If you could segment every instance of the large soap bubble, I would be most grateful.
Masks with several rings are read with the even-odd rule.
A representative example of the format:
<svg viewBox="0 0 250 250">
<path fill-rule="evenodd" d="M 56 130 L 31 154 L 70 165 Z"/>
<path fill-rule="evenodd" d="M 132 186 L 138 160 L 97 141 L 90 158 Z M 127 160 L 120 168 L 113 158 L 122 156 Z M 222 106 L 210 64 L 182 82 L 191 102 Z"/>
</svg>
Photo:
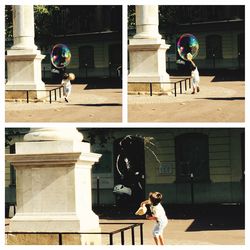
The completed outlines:
<svg viewBox="0 0 250 250">
<path fill-rule="evenodd" d="M 183 34 L 179 39 L 177 43 L 177 49 L 180 56 L 183 60 L 188 60 L 187 56 L 189 53 L 193 56 L 191 57 L 194 58 L 196 57 L 198 53 L 199 47 L 198 41 L 194 35 L 187 33 L 185 34 Z"/>
<path fill-rule="evenodd" d="M 66 45 L 62 44 L 56 44 L 53 48 L 50 55 L 51 59 L 51 63 L 57 68 L 63 68 L 67 66 L 70 62 L 71 58 L 71 53 L 69 49 Z"/>
</svg>

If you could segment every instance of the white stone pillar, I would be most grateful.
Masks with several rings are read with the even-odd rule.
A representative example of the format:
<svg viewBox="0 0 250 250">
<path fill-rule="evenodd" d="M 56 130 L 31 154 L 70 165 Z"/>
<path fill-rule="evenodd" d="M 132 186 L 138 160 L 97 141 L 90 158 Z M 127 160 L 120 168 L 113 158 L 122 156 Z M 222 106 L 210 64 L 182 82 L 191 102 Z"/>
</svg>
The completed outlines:
<svg viewBox="0 0 250 250">
<path fill-rule="evenodd" d="M 20 142 L 16 143 L 16 154 L 12 154 L 6 155 L 6 159 L 12 163 L 16 170 L 16 183 L 17 213 L 10 221 L 10 231 L 25 232 L 100 232 L 99 222 L 99 218 L 92 210 L 91 168 L 94 163 L 98 161 L 101 155 L 90 152 L 90 143 L 82 142 L 83 136 L 74 128 L 32 128 L 28 134 L 24 136 L 24 142 Z M 100 235 L 88 235 L 82 234 L 80 238 L 79 234 L 73 237 L 65 236 L 62 244 L 100 244 L 101 239 Z M 40 236 L 35 239 L 29 235 L 25 237 L 20 238 L 12 236 L 9 240 L 8 244 L 39 244 L 47 241 L 44 237 Z M 53 243 L 47 242 L 48 245 Z"/>
<path fill-rule="evenodd" d="M 30 97 L 39 98 L 46 96 L 44 91 L 40 92 L 38 90 L 45 90 L 45 85 L 41 79 L 41 62 L 45 56 L 41 55 L 41 52 L 37 48 L 34 42 L 34 16 L 33 5 L 13 5 L 13 35 L 14 43 L 10 50 L 7 51 L 6 59 L 7 63 L 8 78 L 6 85 L 6 90 L 36 90 L 36 91 L 30 93 Z M 6 98 L 13 99 L 18 99 L 16 98 L 25 94 L 18 91 L 14 92 L 12 91 L 6 91 Z"/>
<path fill-rule="evenodd" d="M 158 11 L 158 6 L 156 5 L 143 5 L 141 6 L 136 6 L 136 34 L 133 38 L 142 39 L 161 39 L 161 34 L 160 36 L 158 28 L 159 24 Z"/>
<path fill-rule="evenodd" d="M 130 72 L 128 76 L 128 83 L 129 81 L 128 90 L 137 90 L 149 89 L 149 84 L 135 84 L 138 83 L 146 83 L 151 82 L 158 83 L 158 89 L 154 83 L 154 89 L 166 90 L 170 87 L 162 82 L 169 82 L 169 76 L 166 71 L 166 51 L 170 46 L 165 43 L 165 40 L 161 39 L 158 28 L 159 23 L 158 10 L 158 5 L 137 5 L 136 8 L 136 33 L 134 37 L 129 40 L 129 54 Z"/>
<path fill-rule="evenodd" d="M 33 5 L 14 5 L 13 8 L 13 32 L 14 44 L 11 49 L 32 50 L 36 50 L 37 48 L 34 43 L 34 36 L 35 38 L 34 29 L 34 16 Z"/>
</svg>

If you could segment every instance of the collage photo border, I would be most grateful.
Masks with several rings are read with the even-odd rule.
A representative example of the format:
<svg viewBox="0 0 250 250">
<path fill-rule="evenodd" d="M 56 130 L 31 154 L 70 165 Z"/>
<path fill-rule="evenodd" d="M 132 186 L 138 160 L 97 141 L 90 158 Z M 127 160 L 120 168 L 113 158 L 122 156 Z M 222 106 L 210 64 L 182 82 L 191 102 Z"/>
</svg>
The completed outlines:
<svg viewBox="0 0 250 250">
<path fill-rule="evenodd" d="M 249 86 L 245 85 L 245 122 L 163 122 L 159 123 L 155 122 L 128 122 L 128 96 L 127 98 L 128 87 L 127 83 L 128 79 L 127 73 L 128 65 L 128 47 L 127 42 L 128 36 L 127 21 L 127 5 L 164 5 L 168 4 L 173 5 L 182 5 L 184 0 L 170 0 L 166 1 L 158 0 L 133 0 L 135 1 L 127 0 L 108 0 L 104 2 L 99 0 L 71 1 L 67 0 L 55 1 L 42 0 L 44 1 L 18 1 L 7 1 L 5 0 L 0 3 L 0 20 L 1 60 L 0 77 L 2 84 L 5 82 L 5 70 L 3 66 L 5 59 L 5 46 L 4 41 L 5 37 L 4 32 L 5 17 L 4 12 L 5 5 L 14 4 L 32 4 L 65 5 L 69 4 L 76 5 L 122 5 L 123 12 L 122 29 L 122 69 L 123 73 L 122 84 L 122 122 L 78 122 L 74 123 L 64 122 L 53 122 L 55 123 L 43 122 L 30 123 L 22 122 L 5 122 L 5 92 L 3 86 L 0 90 L 0 98 L 1 102 L 0 111 L 1 132 L 0 137 L 1 144 L 0 148 L 1 156 L 0 180 L 0 203 L 1 219 L 0 228 L 1 232 L 0 237 L 0 249 L 6 249 L 10 247 L 13 249 L 26 249 L 28 246 L 6 246 L 4 235 L 4 214 L 5 208 L 4 204 L 5 200 L 4 195 L 4 191 L 5 171 L 3 166 L 5 166 L 5 148 L 4 144 L 5 140 L 5 128 L 18 128 L 55 127 L 59 127 L 94 128 L 156 128 L 154 129 L 163 128 L 241 128 L 245 129 L 245 165 L 247 166 L 249 162 L 249 156 L 248 151 L 249 147 L 249 128 L 250 124 L 248 107 L 249 103 Z M 230 1 L 213 0 L 208 2 L 195 0 L 183 4 L 188 5 L 245 5 L 245 32 L 246 36 L 245 41 L 246 45 L 250 43 L 248 27 L 250 27 L 249 21 L 250 11 L 250 2 L 244 0 Z M 245 246 L 227 246 L 225 247 L 234 249 L 244 249 L 250 245 L 249 224 L 249 212 L 250 197 L 246 194 L 245 199 L 245 219 L 246 223 L 245 230 Z M 249 60 L 248 62 L 250 46 L 245 46 L 246 55 L 245 58 L 245 69 L 250 69 Z M 245 77 L 245 82 L 249 81 L 249 70 L 246 70 Z M 249 184 L 246 180 L 245 189 L 247 194 L 249 193 Z M 249 171 L 246 167 L 245 177 L 247 181 Z M 193 245 L 185 245 L 189 250 L 193 249 Z M 101 246 L 91 246 L 92 249 L 99 249 Z M 166 246 L 170 248 L 176 249 L 176 246 Z M 215 246 L 216 248 L 220 249 L 225 246 Z M 202 246 L 203 249 L 208 249 L 209 246 Z M 178 249 L 183 249 L 183 246 L 177 246 Z M 43 248 L 43 246 L 35 246 L 35 248 Z M 82 246 L 73 246 L 79 249 Z M 151 245 L 142 247 L 153 247 Z M 68 246 L 70 249 L 72 246 Z"/>
</svg>

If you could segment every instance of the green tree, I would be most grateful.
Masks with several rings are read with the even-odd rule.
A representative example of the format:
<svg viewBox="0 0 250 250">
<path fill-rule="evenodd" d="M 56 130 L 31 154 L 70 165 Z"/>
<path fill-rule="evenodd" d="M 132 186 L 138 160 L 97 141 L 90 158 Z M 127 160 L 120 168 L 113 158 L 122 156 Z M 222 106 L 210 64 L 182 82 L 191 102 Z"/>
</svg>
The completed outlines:
<svg viewBox="0 0 250 250">
<path fill-rule="evenodd" d="M 128 28 L 130 29 L 134 29 L 135 27 L 135 5 L 131 5 L 129 6 L 128 7 Z"/>
<path fill-rule="evenodd" d="M 166 26 L 177 25 L 185 23 L 205 22 L 226 20 L 233 19 L 244 19 L 244 6 L 216 5 L 207 6 L 205 5 L 188 5 L 190 6 L 180 5 L 176 6 L 172 5 L 159 5 L 159 22 L 162 27 Z M 128 7 L 128 28 L 135 28 L 135 6 L 132 5 Z"/>
<path fill-rule="evenodd" d="M 50 5 L 47 6 L 43 5 L 34 5 L 34 9 L 35 29 L 35 36 L 36 40 L 39 40 L 39 45 L 42 47 L 47 45 L 53 36 L 53 30 L 55 29 L 54 22 L 54 17 L 58 14 L 60 13 L 61 8 L 60 6 Z M 13 30 L 12 9 L 12 5 L 6 5 L 5 8 L 5 38 L 7 41 L 13 39 Z"/>
<path fill-rule="evenodd" d="M 6 5 L 5 8 L 5 39 L 7 40 L 12 39 L 13 35 L 13 29 L 12 12 L 12 6 L 10 5 Z"/>
<path fill-rule="evenodd" d="M 42 5 L 35 5 L 34 8 L 35 28 L 35 40 L 40 42 L 36 44 L 39 44 L 41 48 L 43 48 L 47 49 L 48 43 L 49 45 L 51 40 L 52 42 L 53 35 L 56 28 L 54 24 L 54 18 L 59 14 L 61 10 L 61 6 L 49 5 L 48 6 Z"/>
</svg>

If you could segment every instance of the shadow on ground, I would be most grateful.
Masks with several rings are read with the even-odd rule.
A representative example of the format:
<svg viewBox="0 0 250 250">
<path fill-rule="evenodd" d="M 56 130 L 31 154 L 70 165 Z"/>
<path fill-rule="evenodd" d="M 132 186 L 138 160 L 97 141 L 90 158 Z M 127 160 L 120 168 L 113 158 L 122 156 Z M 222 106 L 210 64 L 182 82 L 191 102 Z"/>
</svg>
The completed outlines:
<svg viewBox="0 0 250 250">
<path fill-rule="evenodd" d="M 208 97 L 206 98 L 195 98 L 198 99 L 202 99 L 211 100 L 228 101 L 241 100 L 245 100 L 245 97 Z"/>
<path fill-rule="evenodd" d="M 183 205 L 167 206 L 166 209 L 169 218 L 176 219 L 194 219 L 193 223 L 186 229 L 187 232 L 196 231 L 219 230 L 237 230 L 245 228 L 245 208 L 244 204 L 206 204 L 202 205 Z"/>
<path fill-rule="evenodd" d="M 242 69 L 199 69 L 199 72 L 201 76 L 213 76 L 213 78 L 211 82 L 215 83 L 218 82 L 225 82 L 223 81 L 230 82 L 241 81 L 245 81 L 245 70 L 241 68 Z M 179 70 L 169 70 L 168 73 L 172 76 L 176 76 L 180 75 L 185 76 L 190 76 L 190 73 L 191 75 L 189 68 L 188 71 L 185 67 L 183 68 L 179 68 Z"/>
<path fill-rule="evenodd" d="M 118 103 L 98 103 L 96 104 L 71 104 L 68 106 L 83 106 L 94 107 L 109 106 L 122 106 L 122 104 Z"/>
<path fill-rule="evenodd" d="M 115 77 L 96 77 L 80 78 L 78 77 L 74 80 L 70 82 L 73 84 L 83 84 L 87 86 L 84 89 L 88 90 L 93 89 L 121 89 L 122 87 L 122 82 L 121 78 Z M 43 81 L 48 84 L 52 84 L 60 86 L 61 85 L 61 81 L 54 81 L 53 79 L 47 78 L 43 78 Z"/>
<path fill-rule="evenodd" d="M 122 88 L 122 81 L 118 78 L 89 78 L 84 81 L 87 86 L 83 89 L 87 90 L 94 89 L 110 89 L 110 88 L 114 89 L 118 89 Z"/>
<path fill-rule="evenodd" d="M 226 216 L 220 217 L 216 216 L 214 217 L 202 218 L 198 218 L 194 219 L 193 223 L 186 229 L 187 232 L 202 231 L 221 230 L 242 230 L 245 228 L 244 224 L 245 223 L 240 220 L 236 220 L 238 219 L 233 217 L 235 216 L 230 216 L 227 218 L 224 217 Z"/>
<path fill-rule="evenodd" d="M 227 205 L 221 204 L 211 204 L 197 205 L 180 204 L 176 205 L 163 205 L 169 219 L 180 220 L 185 220 L 194 219 L 193 223 L 186 229 L 187 232 L 196 231 L 219 230 L 240 230 L 245 229 L 245 208 L 244 204 L 231 204 Z M 110 219 L 114 220 L 129 219 L 137 220 L 135 219 L 144 219 L 146 216 L 138 216 L 134 215 L 134 211 L 131 211 L 130 207 L 124 208 L 120 208 L 116 206 L 100 206 L 93 208 L 96 214 L 98 214 L 101 219 Z"/>
<path fill-rule="evenodd" d="M 217 70 L 215 73 L 215 75 L 211 82 L 219 82 L 228 81 L 226 82 L 235 81 L 244 81 L 245 79 L 245 74 L 244 70 Z"/>
</svg>

